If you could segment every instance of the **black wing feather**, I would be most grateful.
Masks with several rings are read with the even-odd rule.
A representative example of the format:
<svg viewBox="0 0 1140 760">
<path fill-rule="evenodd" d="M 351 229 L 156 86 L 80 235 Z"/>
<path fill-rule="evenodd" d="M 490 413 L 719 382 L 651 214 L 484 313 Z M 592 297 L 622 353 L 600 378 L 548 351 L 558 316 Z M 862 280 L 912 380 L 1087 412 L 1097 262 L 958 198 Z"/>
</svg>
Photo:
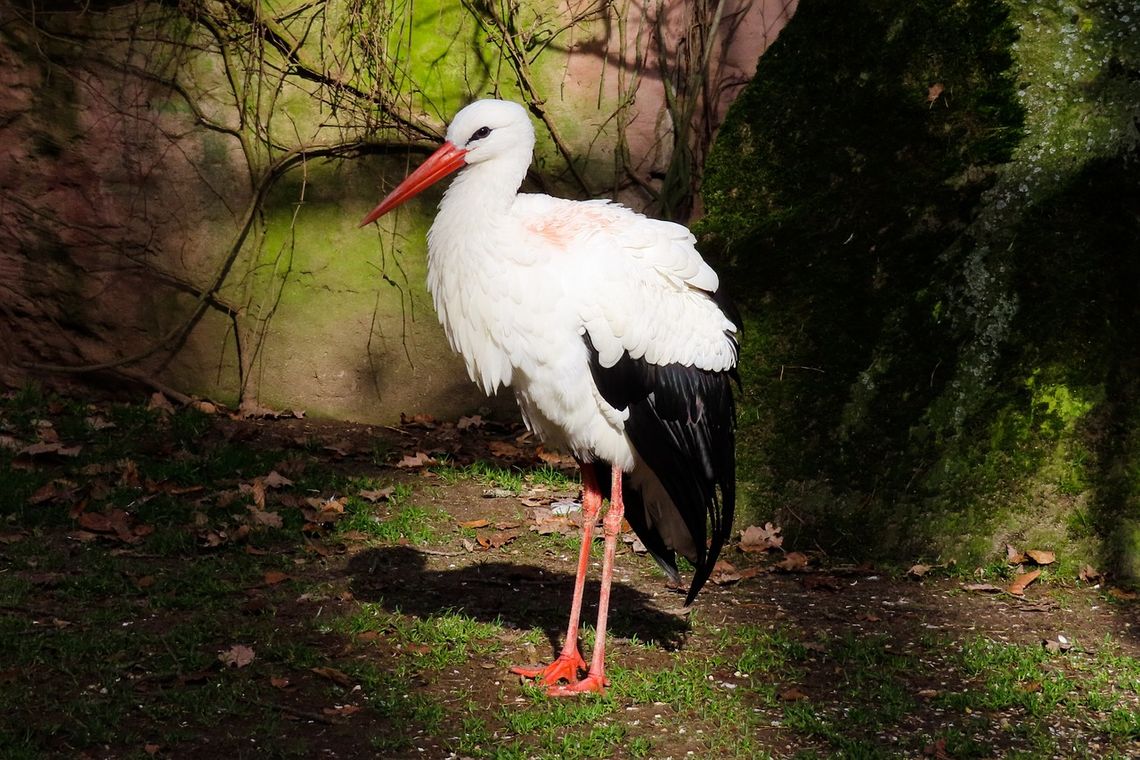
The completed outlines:
<svg viewBox="0 0 1140 760">
<path fill-rule="evenodd" d="M 708 578 L 731 529 L 735 505 L 735 404 L 731 386 L 737 378 L 735 369 L 716 372 L 676 363 L 657 365 L 624 354 L 613 367 L 602 367 L 588 333 L 583 337 L 588 348 L 592 377 L 602 397 L 615 408 L 630 410 L 625 429 L 637 452 L 661 482 L 677 509 L 692 539 L 693 552 L 684 552 L 696 569 L 685 603 L 691 603 Z M 676 572 L 673 552 L 662 536 L 648 526 L 644 501 L 634 504 L 627 498 L 627 515 L 631 526 L 665 569 Z M 736 315 L 720 293 L 713 297 L 730 318 L 737 322 Z M 712 529 L 706 534 L 706 520 Z"/>
</svg>

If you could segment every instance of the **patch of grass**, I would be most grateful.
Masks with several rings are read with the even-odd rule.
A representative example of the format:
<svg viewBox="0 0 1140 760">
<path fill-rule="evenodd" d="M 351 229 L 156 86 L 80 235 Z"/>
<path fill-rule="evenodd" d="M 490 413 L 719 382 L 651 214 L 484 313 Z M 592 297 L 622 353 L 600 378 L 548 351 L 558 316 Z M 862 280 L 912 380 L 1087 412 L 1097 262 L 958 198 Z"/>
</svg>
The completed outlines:
<svg viewBox="0 0 1140 760">
<path fill-rule="evenodd" d="M 527 473 L 526 478 L 535 484 L 544 486 L 553 491 L 572 491 L 580 487 L 581 483 L 579 478 L 553 466 L 545 464 Z"/>
<path fill-rule="evenodd" d="M 388 611 L 378 602 L 361 603 L 355 611 L 337 624 L 335 629 L 357 635 L 367 632 L 385 634 L 385 640 L 398 649 L 406 649 L 413 657 L 417 667 L 436 670 L 461 664 L 474 658 L 487 659 L 501 650 L 500 636 L 503 628 L 498 622 L 486 623 L 453 611 L 445 611 L 428 618 L 419 618 Z"/>
<path fill-rule="evenodd" d="M 492 462 L 478 460 L 468 465 L 460 467 L 445 463 L 433 467 L 432 471 L 436 473 L 447 486 L 465 480 L 473 480 L 489 488 L 501 489 L 515 494 L 523 492 L 528 485 L 545 487 L 553 491 L 573 491 L 581 487 L 578 478 L 550 465 L 544 464 L 534 469 L 525 469 L 517 467 L 508 467 Z"/>
<path fill-rule="evenodd" d="M 425 544 L 438 540 L 438 533 L 431 521 L 440 515 L 409 502 L 413 491 L 407 485 L 399 484 L 386 502 L 371 503 L 357 496 L 348 496 L 346 514 L 337 524 L 338 532 L 358 531 L 384 542 L 397 542 L 403 540 L 416 544 Z"/>
<path fill-rule="evenodd" d="M 519 493 L 525 488 L 525 481 L 523 471 L 517 468 L 510 468 L 482 460 L 478 460 L 460 470 L 463 477 L 475 480 L 489 487 L 506 490 L 512 493 Z"/>
<path fill-rule="evenodd" d="M 627 669 L 616 664 L 611 666 L 615 697 L 637 704 L 652 704 L 660 702 L 679 710 L 692 709 L 699 705 L 707 704 L 717 696 L 709 679 L 711 672 L 709 662 L 703 660 L 682 660 L 669 669 L 650 671 L 639 669 Z"/>
<path fill-rule="evenodd" d="M 774 674 L 789 675 L 795 672 L 795 666 L 807 658 L 808 650 L 802 643 L 791 637 L 787 631 L 778 627 L 765 628 L 757 625 L 744 625 L 722 629 L 718 635 L 720 649 L 733 651 L 735 670 L 747 674 Z"/>
<path fill-rule="evenodd" d="M 1044 716 L 1068 699 L 1075 689 L 1075 683 L 1061 671 L 1050 667 L 1050 656 L 1039 646 L 1007 644 L 983 638 L 968 641 L 962 645 L 958 660 L 970 676 L 981 680 L 982 688 L 966 690 L 943 696 L 943 702 L 948 707 L 965 710 L 1000 710 L 1019 706 L 1032 716 Z"/>
<path fill-rule="evenodd" d="M 548 698 L 540 688 L 530 690 L 531 704 L 520 707 L 516 705 L 506 706 L 500 710 L 499 717 L 510 732 L 517 734 L 560 733 L 560 729 L 594 724 L 615 710 L 616 706 L 612 698 L 587 695 L 580 699 Z"/>
</svg>

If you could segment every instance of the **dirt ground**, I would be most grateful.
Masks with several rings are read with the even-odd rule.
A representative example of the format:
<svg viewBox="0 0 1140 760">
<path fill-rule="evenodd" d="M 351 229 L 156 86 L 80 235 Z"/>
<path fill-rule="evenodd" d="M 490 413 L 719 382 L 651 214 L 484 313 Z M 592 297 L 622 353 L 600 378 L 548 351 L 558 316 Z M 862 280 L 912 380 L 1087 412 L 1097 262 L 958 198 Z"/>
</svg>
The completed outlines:
<svg viewBox="0 0 1140 760">
<path fill-rule="evenodd" d="M 322 479 L 266 487 L 264 467 L 165 489 L 173 504 L 194 503 L 164 519 L 138 506 L 129 537 L 82 517 L 83 512 L 113 515 L 114 498 L 89 487 L 85 499 L 42 496 L 50 485 L 111 472 L 123 484 L 121 452 L 106 447 L 104 463 L 75 464 L 45 455 L 8 457 L 13 474 L 37 476 L 20 498 L 65 514 L 33 525 L 11 504 L 0 546 L 1 613 L 16 662 L 0 666 L 0 694 L 8 703 L 0 720 L 14 757 L 793 757 L 1140 757 L 1135 715 L 1140 708 L 1140 607 L 1128 592 L 1047 575 L 1020 595 L 1007 593 L 1008 578 L 938 568 L 916 579 L 904 557 L 893 567 L 856 566 L 808 552 L 791 562 L 793 546 L 744 553 L 736 542 L 723 553 L 727 563 L 689 609 L 648 557 L 621 543 L 613 593 L 608 659 L 612 686 L 606 699 L 550 700 L 507 670 L 511 664 L 547 661 L 561 646 L 577 557 L 572 529 L 540 532 L 535 511 L 578 496 L 572 482 L 539 483 L 528 472 L 570 469 L 567 462 L 540 450 L 515 423 L 410 421 L 396 428 L 379 428 L 289 419 L 239 420 L 217 414 L 189 447 L 151 443 L 132 453 L 140 471 L 223 447 L 265 451 L 289 473 L 320 471 Z M 350 493 L 373 525 L 395 525 L 397 497 L 367 487 L 403 488 L 402 504 L 417 508 L 399 534 L 384 535 L 313 518 L 302 499 L 335 504 Z M 238 540 L 242 527 L 217 511 L 229 492 L 245 493 L 253 518 L 285 514 L 284 522 Z M 584 613 L 587 658 L 596 608 L 600 547 L 595 547 Z M 74 654 L 75 636 L 108 643 Z M 513 486 L 495 482 L 495 472 L 521 475 Z M 90 574 L 106 571 L 119 580 L 96 583 Z M 27 441 L 9 420 L 10 437 Z"/>
</svg>

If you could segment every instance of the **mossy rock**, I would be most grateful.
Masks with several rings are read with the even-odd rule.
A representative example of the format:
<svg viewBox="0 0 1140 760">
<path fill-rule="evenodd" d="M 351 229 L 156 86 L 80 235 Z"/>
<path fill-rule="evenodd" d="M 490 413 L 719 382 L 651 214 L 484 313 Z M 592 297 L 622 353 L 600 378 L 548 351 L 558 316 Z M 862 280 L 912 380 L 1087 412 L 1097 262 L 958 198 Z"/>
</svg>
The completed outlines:
<svg viewBox="0 0 1140 760">
<path fill-rule="evenodd" d="M 1137 384 L 1140 182 L 1132 121 L 1140 114 L 1136 20 L 1086 2 L 1067 15 L 1047 3 L 869 1 L 805 3 L 760 63 L 756 77 L 733 106 L 708 163 L 703 193 L 708 213 L 698 229 L 706 250 L 724 265 L 749 318 L 742 363 L 746 386 L 742 410 L 742 477 L 749 482 L 751 517 L 780 519 L 788 533 L 845 554 L 865 556 L 931 555 L 981 562 L 1007 540 L 1044 542 L 1075 559 L 1110 562 L 1123 573 L 1137 563 L 1127 527 L 1140 518 L 1140 449 L 1134 429 L 1140 401 Z"/>
</svg>

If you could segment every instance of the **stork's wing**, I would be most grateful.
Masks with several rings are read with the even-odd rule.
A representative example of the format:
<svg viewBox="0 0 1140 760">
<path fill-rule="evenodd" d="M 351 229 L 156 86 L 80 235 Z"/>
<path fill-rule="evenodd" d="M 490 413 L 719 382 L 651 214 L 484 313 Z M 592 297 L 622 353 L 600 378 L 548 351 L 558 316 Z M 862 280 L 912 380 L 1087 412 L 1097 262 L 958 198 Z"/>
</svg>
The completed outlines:
<svg viewBox="0 0 1140 760">
<path fill-rule="evenodd" d="M 648 546 L 661 544 L 685 554 L 696 569 L 685 604 L 689 604 L 711 573 L 721 549 L 731 532 L 735 503 L 735 408 L 731 385 L 736 370 L 713 371 L 674 363 L 659 365 L 625 355 L 611 367 L 602 367 L 588 333 L 585 337 L 590 354 L 592 375 L 603 398 L 618 410 L 629 410 L 624 428 L 639 456 L 665 489 L 670 504 L 641 503 L 643 514 L 630 512 L 628 520 Z M 710 523 L 711 534 L 706 535 L 706 519 Z"/>
<path fill-rule="evenodd" d="M 697 252 L 693 235 L 682 225 L 648 218 L 609 201 L 572 202 L 540 195 L 520 195 L 515 209 L 530 233 L 533 247 L 544 249 L 543 258 L 563 258 L 566 264 L 558 268 L 570 280 L 568 289 L 573 295 L 583 332 L 588 333 L 603 367 L 612 367 L 625 355 L 657 365 L 678 364 L 716 371 L 728 370 L 736 366 L 738 349 L 735 337 L 739 327 L 715 295 L 720 287 L 718 277 Z"/>
<path fill-rule="evenodd" d="M 691 602 L 708 577 L 731 530 L 735 501 L 735 410 L 732 389 L 738 355 L 738 318 L 720 291 L 718 278 L 696 251 L 692 234 L 680 225 L 649 219 L 609 202 L 560 203 L 552 199 L 543 203 L 562 214 L 529 217 L 542 241 L 561 248 L 573 261 L 564 271 L 572 278 L 593 380 L 604 401 L 626 415 L 625 430 L 642 461 L 665 490 L 668 498 L 657 504 L 648 499 L 630 504 L 629 521 L 648 544 L 684 553 L 696 568 L 686 603 Z M 671 551 L 659 560 L 672 562 Z"/>
</svg>

